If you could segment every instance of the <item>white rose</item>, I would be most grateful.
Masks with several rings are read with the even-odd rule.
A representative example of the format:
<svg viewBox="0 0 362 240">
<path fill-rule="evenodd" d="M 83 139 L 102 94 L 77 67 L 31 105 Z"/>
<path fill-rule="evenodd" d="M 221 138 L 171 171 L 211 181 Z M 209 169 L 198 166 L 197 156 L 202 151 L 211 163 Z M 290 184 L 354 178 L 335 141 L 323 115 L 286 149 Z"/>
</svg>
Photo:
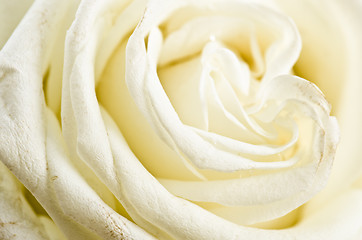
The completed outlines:
<svg viewBox="0 0 362 240">
<path fill-rule="evenodd" d="M 362 62 L 360 19 L 361 3 L 356 1 L 341 2 L 335 1 L 242 1 L 134 0 L 75 1 L 37 0 L 23 16 L 30 3 L 0 1 L 1 16 L 0 55 L 0 212 L 0 239 L 311 239 L 359 239 L 362 226 L 362 206 L 360 150 L 354 145 L 362 135 L 360 122 L 362 117 L 361 99 L 362 81 L 359 66 Z M 330 106 L 318 88 L 309 79 L 324 90 L 341 127 L 341 142 L 327 187 L 313 198 L 326 185 L 333 161 L 339 136 L 336 119 L 330 116 Z"/>
</svg>

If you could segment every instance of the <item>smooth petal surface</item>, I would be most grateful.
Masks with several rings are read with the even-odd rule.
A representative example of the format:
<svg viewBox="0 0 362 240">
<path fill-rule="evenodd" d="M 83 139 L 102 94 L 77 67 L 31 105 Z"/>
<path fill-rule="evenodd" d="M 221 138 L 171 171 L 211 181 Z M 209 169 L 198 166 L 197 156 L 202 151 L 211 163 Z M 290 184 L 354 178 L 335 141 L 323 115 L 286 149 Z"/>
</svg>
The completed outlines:
<svg viewBox="0 0 362 240">
<path fill-rule="evenodd" d="M 294 157 L 281 161 L 271 160 L 267 161 L 255 160 L 250 156 L 244 157 L 243 147 L 227 147 L 232 143 L 237 146 L 239 142 L 221 138 L 216 146 L 217 140 L 205 141 L 200 137 L 194 129 L 185 127 L 179 118 L 158 81 L 155 68 L 158 54 L 155 49 L 163 49 L 157 45 L 162 43 L 162 38 L 153 38 L 152 31 L 157 25 L 157 18 L 162 14 L 156 14 L 159 9 L 153 9 L 151 4 L 142 22 L 131 36 L 127 46 L 126 82 L 135 101 L 150 123 L 168 145 L 176 151 L 180 151 L 193 163 L 199 168 L 230 172 L 232 171 L 256 169 L 265 170 L 284 169 L 279 172 L 267 173 L 253 177 L 214 182 L 183 182 L 164 179 L 160 181 L 167 189 L 176 195 L 197 202 L 212 202 L 227 206 L 244 206 L 236 209 L 242 218 L 230 218 L 230 212 L 236 210 L 232 208 L 228 209 L 221 206 L 209 210 L 221 216 L 241 224 L 249 224 L 268 220 L 285 214 L 305 202 L 325 185 L 338 139 L 338 134 L 335 119 L 329 117 L 329 107 L 318 89 L 307 81 L 290 76 L 283 76 L 272 78 L 273 74 L 267 72 L 273 62 L 266 52 L 267 63 L 266 70 L 258 95 L 262 96 L 260 101 L 248 112 L 263 112 L 262 108 L 268 102 L 277 101 L 276 105 L 281 106 L 268 121 L 278 122 L 280 113 L 284 111 L 292 111 L 288 115 L 294 116 L 292 121 L 296 121 L 301 133 L 298 150 L 294 150 Z M 259 205 L 269 203 L 270 211 L 263 205 L 263 214 L 258 215 L 255 206 L 245 207 L 247 205 Z M 305 124 L 298 121 L 299 114 L 311 118 L 313 122 Z M 150 31 L 147 48 L 152 51 L 145 50 L 142 40 Z M 222 49 L 217 47 L 213 50 L 211 45 L 206 45 L 204 52 L 215 51 Z M 208 69 L 208 65 L 204 66 L 205 62 L 203 53 L 200 67 Z M 203 81 L 204 70 L 200 70 L 200 81 Z M 265 149 L 261 148 L 261 155 L 267 155 Z M 304 168 L 299 165 L 309 163 L 308 167 Z M 241 10 L 250 6 L 239 5 Z M 214 91 L 212 96 L 216 99 L 218 94 Z M 300 112 L 291 110 L 300 107 Z M 206 53 L 206 57 L 211 57 L 212 53 Z M 249 11 L 260 9 L 251 7 Z M 256 121 L 247 123 L 257 125 Z M 225 117 L 229 113 L 224 109 Z M 264 144 L 258 143 L 255 148 Z M 314 150 L 308 153 L 308 148 Z M 288 108 L 289 103 L 294 107 Z M 311 142 L 311 146 L 304 145 Z M 164 44 L 167 48 L 167 39 Z M 182 84 L 181 88 L 188 87 Z M 265 121 L 264 117 L 259 121 Z M 250 154 L 249 149 L 245 152 Z M 270 116 L 270 112 L 265 114 Z M 237 192 L 241 194 L 231 194 Z"/>
<path fill-rule="evenodd" d="M 117 239 L 121 236 L 129 238 L 153 239 L 150 235 L 117 213 L 100 199 L 98 195 L 87 184 L 69 161 L 64 149 L 58 122 L 46 107 L 42 90 L 42 75 L 48 64 L 51 46 L 54 41 L 54 35 L 50 32 L 56 30 L 62 15 L 69 8 L 68 2 L 38 1 L 28 13 L 7 44 L 2 50 L 0 55 L 1 85 L 1 151 L 2 161 L 31 192 L 69 239 Z M 17 228 L 15 223 L 13 230 L 2 229 L 6 239 L 14 234 L 19 234 L 19 237 L 26 235 L 30 237 L 47 239 L 41 224 L 37 222 L 36 228 L 41 230 L 34 232 L 33 228 Z M 16 221 L 15 217 L 19 215 L 26 206 L 23 199 L 23 207 L 19 209 L 20 213 L 14 212 L 4 216 L 4 223 Z M 28 216 L 23 221 L 34 222 L 34 214 L 29 210 L 23 210 Z M 10 199 L 2 197 L 2 203 L 7 204 L 13 195 L 9 195 Z M 48 228 L 53 225 L 46 220 L 40 220 Z M 72 194 L 68 191 L 77 191 Z M 47 17 L 49 21 L 42 19 Z M 33 46 L 27 46 L 31 42 Z M 50 236 L 56 234 L 51 232 Z M 43 11 L 43 15 L 38 13 Z M 94 224 L 94 220 L 99 222 Z M 5 182 L 7 177 L 5 173 Z"/>
<path fill-rule="evenodd" d="M 341 131 L 341 141 L 339 145 L 328 186 L 307 206 L 311 213 L 323 205 L 325 201 L 338 194 L 353 183 L 361 174 L 361 152 L 357 146 L 362 136 L 361 123 L 361 99 L 359 94 L 362 90 L 362 74 L 360 66 L 362 62 L 361 46 L 362 32 L 360 27 L 362 6 L 360 1 L 322 1 L 318 2 L 308 1 L 291 1 L 275 0 L 273 6 L 292 17 L 299 29 L 303 40 L 303 46 L 301 55 L 294 69 L 297 74 L 316 83 L 326 95 L 326 99 L 332 104 L 332 110 L 338 119 Z M 270 2 L 261 2 L 266 5 L 270 5 Z M 309 12 L 306 18 L 305 12 Z"/>
<path fill-rule="evenodd" d="M 353 0 L 347 4 L 336 1 L 315 3 L 311 1 L 217 0 L 88 0 L 76 1 L 36 0 L 32 6 L 27 1 L 11 15 L 6 12 L 16 4 L 6 3 L 0 9 L 4 23 L 0 23 L 0 162 L 0 239 L 196 239 L 249 239 L 253 240 L 360 239 L 362 229 L 361 178 L 360 152 L 354 143 L 359 143 L 361 113 L 356 105 L 360 102 L 361 82 L 360 70 L 361 58 L 360 2 Z M 332 165 L 339 139 L 337 119 L 341 127 L 342 140 L 334 167 Z M 44 209 L 48 216 L 36 210 L 37 201 Z M 331 171 L 333 175 L 326 189 L 315 197 L 326 185 Z M 26 194 L 36 197 L 32 201 Z"/>
</svg>

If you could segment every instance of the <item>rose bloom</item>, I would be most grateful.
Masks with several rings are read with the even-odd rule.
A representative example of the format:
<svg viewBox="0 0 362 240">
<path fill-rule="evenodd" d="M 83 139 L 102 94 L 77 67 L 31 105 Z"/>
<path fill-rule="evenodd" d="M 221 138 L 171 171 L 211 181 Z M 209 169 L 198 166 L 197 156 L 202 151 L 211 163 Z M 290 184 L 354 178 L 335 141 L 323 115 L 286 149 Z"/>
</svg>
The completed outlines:
<svg viewBox="0 0 362 240">
<path fill-rule="evenodd" d="M 362 165 L 361 161 L 362 115 L 362 2 L 355 0 L 273 0 L 98 0 L 35 0 L 0 0 L 0 239 L 206 239 L 317 239 L 362 239 Z"/>
</svg>

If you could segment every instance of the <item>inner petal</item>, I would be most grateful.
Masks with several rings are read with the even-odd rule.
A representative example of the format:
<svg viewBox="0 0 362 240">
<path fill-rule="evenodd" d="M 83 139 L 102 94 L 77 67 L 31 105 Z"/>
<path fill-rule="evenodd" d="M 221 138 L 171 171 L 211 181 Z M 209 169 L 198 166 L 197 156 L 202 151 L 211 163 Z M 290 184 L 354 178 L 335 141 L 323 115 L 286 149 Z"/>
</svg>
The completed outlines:
<svg viewBox="0 0 362 240">
<path fill-rule="evenodd" d="M 229 63 L 224 60 L 224 64 L 233 64 L 237 70 L 233 73 L 225 71 L 215 63 L 210 63 L 219 59 L 204 53 L 202 58 L 198 57 L 170 67 L 159 69 L 158 73 L 162 85 L 178 115 L 183 123 L 198 128 L 211 131 L 222 135 L 231 137 L 238 140 L 256 143 L 262 141 L 261 137 L 247 129 L 240 120 L 242 117 L 239 109 L 240 107 L 234 90 L 229 87 L 225 87 L 225 83 L 228 79 L 221 80 L 213 78 L 209 75 L 213 70 L 218 71 L 227 76 L 233 75 L 235 82 L 248 82 L 249 74 L 248 69 L 237 68 L 240 62 L 235 55 Z M 204 106 L 202 97 L 204 94 L 207 106 Z M 205 86 L 200 88 L 202 81 L 206 81 Z M 204 117 L 205 110 L 207 117 L 206 121 Z M 204 91 L 205 94 L 199 93 Z M 231 54 L 230 50 L 227 54 Z M 242 87 L 240 83 L 238 87 Z M 209 48 L 206 45 L 205 49 Z"/>
</svg>

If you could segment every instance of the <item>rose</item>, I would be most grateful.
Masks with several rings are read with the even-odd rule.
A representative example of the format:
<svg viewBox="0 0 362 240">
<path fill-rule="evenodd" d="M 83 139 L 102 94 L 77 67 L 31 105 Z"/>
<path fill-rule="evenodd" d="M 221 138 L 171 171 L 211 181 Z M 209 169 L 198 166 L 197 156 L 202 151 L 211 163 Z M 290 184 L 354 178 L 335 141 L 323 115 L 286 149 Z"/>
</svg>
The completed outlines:
<svg viewBox="0 0 362 240">
<path fill-rule="evenodd" d="M 43 187 L 43 189 L 37 193 L 37 188 L 34 186 L 39 186 L 36 184 L 31 182 L 26 184 L 28 188 L 30 188 L 32 192 L 36 195 L 41 202 L 48 211 L 52 217 L 62 229 L 77 229 L 77 225 L 75 224 L 71 224 L 71 226 L 64 226 L 66 221 L 63 219 L 69 219 L 69 216 L 74 222 L 74 220 L 86 226 L 97 233 L 98 234 L 104 237 L 111 237 L 108 232 L 104 232 L 104 224 L 107 226 L 111 225 L 113 220 L 114 221 L 121 221 L 122 223 L 126 222 L 128 222 L 121 218 L 121 220 L 119 219 L 120 217 L 119 216 L 114 214 L 112 216 L 117 220 L 111 219 L 111 220 L 107 218 L 105 219 L 101 217 L 108 216 L 107 214 L 102 214 L 101 215 L 102 211 L 109 213 L 110 211 L 112 214 L 112 211 L 106 208 L 108 210 L 102 209 L 106 207 L 101 207 L 97 206 L 95 209 L 96 214 L 100 212 L 100 216 L 96 215 L 98 216 L 95 219 L 91 216 L 77 216 L 77 213 L 81 212 L 82 214 L 81 215 L 85 214 L 84 211 L 80 211 L 79 209 L 74 209 L 74 206 L 61 206 L 62 211 L 66 211 L 64 215 L 60 214 L 62 212 L 60 211 L 56 211 L 59 210 L 59 206 L 55 203 L 59 202 L 62 204 L 73 202 L 76 200 L 80 201 L 78 200 L 80 199 L 75 199 L 73 198 L 78 195 L 73 193 L 74 194 L 68 193 L 72 191 L 73 191 L 79 187 L 79 184 L 83 184 L 81 180 L 76 181 L 78 185 L 74 187 L 75 186 L 69 187 L 69 182 L 63 182 L 64 185 L 59 184 L 57 185 L 58 180 L 63 180 L 58 176 L 62 176 L 64 177 L 65 175 L 69 177 L 73 175 L 77 177 L 77 174 L 73 172 L 68 172 L 65 174 L 60 174 L 48 177 L 55 183 L 53 187 L 57 187 L 57 191 L 54 191 L 60 195 L 56 195 L 61 200 L 57 199 L 45 200 L 44 197 L 45 194 L 50 194 L 48 193 L 52 190 L 46 189 L 48 188 L 47 184 L 41 184 L 39 185 Z M 48 158 L 47 158 L 49 166 L 53 165 L 51 168 L 50 169 L 56 170 L 58 166 L 56 168 L 54 165 L 56 163 L 53 158 L 55 157 L 51 154 L 55 154 L 54 151 L 60 150 L 56 148 L 59 147 L 59 144 L 52 144 L 53 142 L 57 140 L 58 139 L 53 139 L 53 136 L 58 134 L 55 131 L 55 133 L 51 131 L 52 129 L 49 122 L 46 126 L 50 128 L 48 134 L 49 134 L 47 142 L 47 148 L 50 147 L 49 151 L 47 151 L 47 156 L 49 152 L 50 153 Z M 281 234 L 293 234 L 297 233 L 297 236 L 302 237 L 303 237 L 302 233 L 299 233 L 299 229 L 303 228 L 303 226 L 307 225 L 308 227 L 308 220 L 307 222 L 306 220 L 307 224 L 301 224 L 302 227 L 292 229 L 291 233 L 287 233 L 289 231 L 276 233 L 268 231 L 269 232 L 259 231 L 255 232 L 254 230 L 248 229 L 246 230 L 240 227 L 236 228 L 240 231 L 240 229 L 244 230 L 244 238 L 248 234 L 260 234 L 266 236 L 272 237 L 275 233 L 276 237 L 280 237 Z M 73 38 L 74 42 L 70 42 L 67 46 L 71 48 L 75 51 L 70 51 L 69 52 L 74 54 L 74 52 L 76 52 L 78 46 L 80 48 L 80 46 L 78 45 L 82 45 L 83 44 L 76 44 L 77 40 L 77 36 L 82 33 L 82 29 L 75 29 L 78 30 L 73 32 L 76 37 Z M 79 67 L 87 66 L 83 61 L 79 60 L 82 64 L 78 65 L 75 61 L 73 66 L 73 60 L 72 56 L 68 56 L 70 59 L 70 61 L 66 60 L 65 63 L 70 65 L 71 66 Z M 92 146 L 94 149 L 99 150 L 98 146 L 95 145 L 91 146 L 92 142 L 86 142 L 86 144 L 78 144 L 78 146 L 83 147 L 84 145 L 87 149 L 85 150 L 93 150 L 86 147 Z M 90 191 L 89 191 L 84 198 L 89 201 L 89 207 L 93 206 L 94 202 L 98 201 L 95 199 L 88 200 L 90 199 L 89 192 L 92 192 Z M 30 181 L 25 178 L 26 177 L 26 173 L 22 172 L 22 174 L 18 173 L 19 178 L 25 183 Z M 78 233 L 82 231 L 80 230 L 73 232 L 69 232 L 71 230 L 68 230 L 68 233 L 72 238 L 76 237 Z M 147 223 L 143 222 L 141 221 L 143 220 L 138 219 L 139 220 L 134 220 L 140 225 L 147 229 Z M 99 223 L 99 227 L 95 229 L 95 228 L 94 224 L 90 224 L 89 219 L 90 219 L 98 221 L 97 223 Z M 71 120 L 66 119 L 67 114 L 66 113 L 62 115 L 64 123 L 66 123 L 64 126 L 67 124 L 66 121 L 73 121 L 70 119 Z M 67 88 L 64 92 L 65 100 L 64 99 L 65 107 L 67 103 L 66 100 L 66 94 L 70 94 L 68 89 L 67 91 Z M 8 167 L 13 170 L 15 172 L 20 172 L 19 170 L 13 169 L 12 169 L 13 165 L 11 163 L 7 162 Z M 57 98 L 55 97 L 48 97 L 49 105 L 51 105 L 50 102 Z M 181 236 L 183 236 L 182 234 L 189 234 L 181 231 L 180 233 L 176 232 L 176 233 L 171 231 L 171 234 L 181 234 Z M 109 202 L 111 201 L 103 194 L 103 197 L 108 204 L 111 205 Z M 220 220 L 215 220 L 215 217 L 210 215 L 205 215 L 208 216 L 211 220 L 218 221 Z M 137 231 L 135 227 L 136 226 L 131 225 L 130 228 L 132 228 L 131 232 L 136 231 Z M 29 98 L 29 101 L 33 100 L 33 101 L 37 99 L 36 96 L 31 96 L 31 98 Z M 5 152 L 8 159 L 11 159 L 11 153 Z M 96 181 L 94 176 L 92 176 L 87 180 L 90 181 Z M 30 121 L 29 126 L 33 127 L 34 126 L 40 126 L 31 122 Z M 81 164 L 81 161 L 78 160 L 80 159 L 76 159 L 74 164 Z M 93 71 L 83 71 L 85 72 L 80 71 L 78 74 L 85 73 L 90 73 Z M 73 86 L 68 88 L 71 89 L 77 89 L 77 85 L 76 84 Z M 77 144 L 74 144 L 70 142 L 70 149 L 72 152 L 72 146 L 74 146 Z M 5 127 L 7 123 L 10 126 L 11 121 L 6 121 L 4 125 Z M 93 185 L 98 183 L 92 183 L 89 185 L 91 185 L 99 191 L 95 185 Z M 35 149 L 38 152 L 42 152 L 40 147 Z M 76 150 L 81 154 L 82 153 L 82 149 L 80 148 Z M 84 129 L 89 130 L 91 130 L 91 128 L 84 126 Z M 32 169 L 31 173 L 37 173 L 35 170 L 37 169 Z M 16 132 L 13 128 L 9 132 L 13 133 Z M 35 128 L 35 133 L 36 131 L 39 135 L 39 129 Z M 34 155 L 29 154 L 29 156 L 37 156 L 37 154 L 33 153 L 32 154 Z M 83 97 L 85 96 L 81 96 L 78 100 L 84 100 Z M 101 168 L 104 167 L 102 163 L 99 167 L 103 170 L 105 170 Z M 108 180 L 103 175 L 103 181 L 104 181 Z M 72 199 L 61 199 L 65 197 L 72 198 L 74 199 Z M 129 209 L 133 207 L 131 206 L 127 206 L 128 210 L 133 211 Z M 204 232 L 201 232 L 201 236 L 205 237 Z M 75 45 L 75 49 L 71 47 L 72 43 Z M 49 80 L 48 83 L 53 83 L 54 85 L 54 81 Z M 68 166 L 66 165 L 63 167 L 58 169 L 64 169 Z M 140 209 L 147 212 L 150 209 Z M 132 215 L 132 218 L 137 219 L 137 216 Z M 86 230 L 82 229 L 84 234 L 87 234 Z M 15 119 L 15 123 L 16 123 L 16 119 L 20 119 L 18 115 Z M 85 170 L 84 176 L 85 174 L 84 178 L 87 178 L 86 174 L 87 174 Z M 106 185 L 111 186 L 112 184 L 113 183 L 109 183 Z M 173 227 L 177 227 L 177 225 L 174 225 L 170 227 L 172 228 Z M 29 116 L 33 116 L 34 118 L 34 114 L 29 114 Z M 89 139 L 98 139 L 95 137 L 93 137 Z M 26 154 L 22 154 L 19 156 L 26 156 Z M 101 66 L 101 64 L 96 64 L 96 66 Z M 73 96 L 76 98 L 75 101 L 77 101 L 77 97 L 78 96 Z M 83 150 L 83 154 L 88 152 Z M 73 151 L 73 156 L 77 157 L 76 154 L 75 155 Z M 41 160 L 37 164 L 41 165 Z M 198 208 L 194 209 L 192 210 L 194 211 L 198 211 L 200 210 L 195 210 Z M 33 33 L 32 32 L 33 36 L 37 36 L 37 35 Z M 49 76 L 51 79 L 51 73 L 50 71 Z M 41 178 L 41 174 L 35 174 L 36 176 L 40 175 Z M 82 186 L 86 189 L 87 185 Z M 82 36 L 80 36 L 79 39 L 82 40 Z M 84 49 L 93 49 L 88 47 Z M 34 69 L 32 65 L 32 70 L 36 70 L 36 68 Z M 71 37 L 67 38 L 72 40 L 73 39 Z M 66 86 L 67 83 L 65 81 L 64 85 Z M 38 43 L 42 41 L 39 41 L 39 42 L 35 41 L 35 43 Z M 68 79 L 67 75 L 64 79 Z M 47 94 L 50 95 L 49 91 L 48 90 Z M 5 146 L 11 146 L 11 144 L 9 144 Z M 150 231 L 152 231 L 152 227 L 150 227 Z M 141 232 L 138 234 L 143 234 L 145 233 L 140 233 L 143 231 L 139 231 Z M 67 130 L 64 129 L 64 134 Z M 82 134 L 84 134 L 84 131 L 81 131 Z M 110 136 L 113 137 L 117 138 L 117 136 Z M 112 189 L 113 191 L 117 191 L 118 190 Z M 59 66 L 56 64 L 54 64 L 54 66 Z M 71 136 L 68 138 L 70 139 L 73 137 Z M 65 192 L 68 194 L 61 194 Z M 16 105 L 15 106 L 20 104 L 18 102 Z M 86 9 L 82 11 L 86 12 Z M 77 23 L 73 25 L 77 26 Z M 48 89 L 51 89 L 51 87 L 48 87 Z M 8 103 L 8 105 L 12 106 L 12 105 Z M 18 112 L 22 113 L 22 110 Z M 80 125 L 81 128 L 84 125 Z M 72 132 L 71 132 L 67 134 L 72 134 Z M 44 139 L 40 137 L 39 137 L 39 139 Z M 58 155 L 54 155 L 59 157 L 59 153 Z M 92 156 L 90 156 L 90 159 L 92 159 Z M 66 164 L 66 161 L 62 163 Z M 207 213 L 203 212 L 201 213 L 205 214 Z M 186 228 L 189 230 L 192 228 Z M 224 232 L 223 234 L 229 234 Z M 78 24 L 79 27 L 79 25 L 83 25 L 82 24 Z M 19 149 L 17 148 L 12 148 L 15 149 Z M 53 159 L 53 162 L 50 161 Z M 80 169 L 77 170 L 80 172 Z M 82 5 L 86 6 L 86 4 Z M 69 35 L 71 36 L 71 32 Z M 67 72 L 65 72 L 66 76 Z M 77 74 L 77 72 L 73 73 Z M 13 79 L 15 78 L 11 78 L 9 79 Z M 68 126 L 69 128 L 69 124 L 68 122 Z M 28 148 L 26 149 L 30 149 L 32 148 Z M 40 170 L 42 169 L 40 166 Z M 54 198 L 54 194 L 53 192 L 53 196 Z M 103 206 L 100 204 L 99 202 L 100 206 Z M 168 212 L 164 212 L 162 213 L 166 213 Z M 170 229 L 168 229 L 169 233 Z M 123 234 L 127 234 L 127 233 L 123 233 Z M 87 52 L 90 54 L 92 53 Z M 86 60 L 87 58 L 83 59 Z M 26 110 L 25 106 L 24 109 Z M 37 123 L 36 121 L 33 122 Z M 42 129 L 41 127 L 38 128 Z M 99 175 L 102 175 L 102 171 L 101 174 Z M 145 235 L 144 237 L 141 238 L 145 238 Z M 86 7 L 82 7 L 85 8 L 87 8 Z M 78 15 L 81 16 L 81 14 Z M 20 32 L 20 30 L 17 31 Z M 158 32 L 154 33 L 157 34 L 157 33 Z M 49 35 L 52 36 L 52 34 Z M 102 55 L 103 54 L 99 55 L 102 56 Z M 6 69 L 5 66 L 4 69 Z M 81 90 L 80 93 L 82 93 Z M 10 113 L 12 113 L 11 110 Z M 7 141 L 9 141 L 8 138 Z M 125 151 L 127 151 L 126 148 Z M 49 197 L 49 196 L 50 195 L 46 196 Z M 133 234 L 131 233 L 129 233 L 129 234 Z M 44 35 L 39 35 L 42 36 Z M 66 58 L 67 60 L 67 55 Z M 97 70 L 96 73 L 97 75 Z M 8 98 L 11 99 L 13 98 Z M 81 110 L 83 109 L 78 109 Z M 68 170 L 71 171 L 73 170 Z M 224 230 L 226 229 L 221 229 Z"/>
<path fill-rule="evenodd" d="M 346 172 L 358 176 L 359 167 L 352 162 L 355 172 L 348 169 L 332 175 L 332 179 L 343 180 L 345 184 L 333 184 L 305 207 L 303 219 L 293 228 L 275 231 L 244 227 L 232 223 L 249 224 L 280 217 L 307 201 L 324 185 L 333 155 L 335 127 L 330 127 L 332 118 L 328 117 L 328 108 L 315 87 L 291 75 L 277 76 L 289 73 L 298 55 L 298 35 L 293 24 L 274 11 L 239 2 L 217 3 L 188 3 L 194 6 L 185 10 L 183 2 L 149 2 L 145 11 L 143 3 L 136 1 L 131 3 L 112 1 L 98 2 L 86 1 L 77 6 L 72 2 L 35 2 L 2 51 L 1 62 L 2 77 L 1 148 L 2 161 L 36 197 L 57 225 L 71 239 L 105 238 L 110 239 L 123 237 L 141 239 L 153 238 L 149 233 L 159 238 L 224 239 L 238 238 L 245 239 L 319 238 L 337 239 L 358 236 L 358 214 L 360 190 L 348 190 L 341 195 L 341 188 L 349 188 L 354 179 L 342 175 Z M 221 30 L 202 51 L 200 62 L 207 75 L 226 74 L 231 84 L 248 98 L 240 100 L 249 111 L 259 115 L 266 122 L 249 123 L 242 146 L 229 138 L 234 132 L 212 122 L 219 119 L 210 117 L 209 128 L 220 135 L 201 131 L 208 121 L 199 121 L 207 114 L 195 119 L 187 115 L 189 105 L 177 102 L 180 91 L 172 92 L 173 85 L 166 82 L 168 74 L 186 69 L 191 73 L 198 73 L 187 64 L 170 68 L 166 63 L 191 53 L 199 38 L 191 39 L 191 46 L 185 52 L 173 47 L 175 43 L 165 41 L 162 52 L 158 55 L 162 34 L 175 32 L 173 42 L 182 36 L 182 30 L 177 33 L 176 29 L 192 25 L 190 33 L 195 33 L 198 21 L 190 19 L 198 8 L 216 12 L 223 16 L 242 12 L 245 20 L 236 17 L 206 18 L 215 24 L 223 23 Z M 18 236 L 41 238 L 62 236 L 49 218 L 33 215 L 20 191 L 16 189 L 17 184 L 7 186 L 5 181 L 16 182 L 3 166 L 4 178 L 2 188 L 3 238 L 9 238 L 14 232 Z M 254 76 L 262 76 L 264 84 L 258 88 L 258 81 L 241 83 L 231 81 L 247 70 L 234 51 L 219 41 L 229 32 L 224 22 L 246 27 L 249 38 L 259 34 L 267 41 L 253 46 L 254 50 L 259 46 L 266 57 L 265 73 L 254 71 Z M 300 76 L 307 75 L 329 91 L 333 106 L 340 104 L 341 116 L 350 116 L 349 109 L 332 89 L 322 81 L 328 76 L 323 65 L 309 71 L 304 62 L 320 56 L 321 51 L 307 52 L 316 49 L 306 42 L 304 48 L 308 50 L 294 69 Z M 278 126 L 280 132 L 306 127 L 306 131 L 300 132 L 301 137 L 289 137 L 291 144 L 281 147 L 275 146 L 257 147 L 254 131 L 272 135 L 267 119 Z M 293 160 L 279 161 L 261 156 L 257 162 L 235 156 L 235 145 L 244 155 L 276 151 Z M 156 78 L 156 58 L 159 63 L 158 73 L 164 88 L 181 119 L 199 130 L 181 125 Z M 341 196 L 314 215 L 308 213 L 320 206 L 318 202 L 336 194 Z M 240 124 L 233 118 L 234 112 L 229 109 L 235 102 L 226 105 L 221 114 L 232 124 Z M 207 94 L 203 93 L 200 104 L 213 114 L 213 105 Z M 325 221 L 332 209 L 337 209 L 334 216 L 344 216 L 348 221 Z M 195 203 L 175 197 L 163 188 L 141 165 L 139 161 L 171 192 Z M 206 80 L 201 85 L 206 93 L 221 89 Z M 348 81 L 348 93 L 358 92 L 358 80 Z M 60 115 L 66 147 L 56 119 L 48 108 Z M 270 26 L 283 35 L 268 42 Z M 325 141 L 319 149 L 312 140 L 308 142 L 308 134 Z M 357 54 L 345 58 L 353 60 L 348 73 L 355 74 L 352 66 L 360 60 Z M 116 212 L 128 217 L 114 196 L 118 198 L 137 226 Z M 349 141 L 343 141 L 343 134 L 350 131 L 346 126 L 342 131 L 342 147 L 349 148 Z M 303 125 L 305 118 L 317 123 L 313 129 Z M 219 173 L 246 168 L 259 169 L 258 171 L 239 171 L 235 173 Z M 65 30 L 73 20 L 72 14 L 78 8 L 77 15 L 65 38 Z M 296 145 L 305 149 L 287 153 L 288 147 Z M 200 34 L 211 25 L 203 23 L 196 33 Z M 63 68 L 63 91 L 60 98 L 60 76 Z M 145 146 L 139 132 L 154 145 Z M 235 179 L 240 173 L 243 180 L 215 181 L 217 179 Z M 126 79 L 130 93 L 121 80 L 117 81 L 115 77 Z M 44 103 L 42 81 L 44 76 L 46 103 Z M 356 150 L 345 149 L 340 158 Z M 288 12 L 288 3 L 280 3 L 281 8 Z M 119 126 L 133 152 L 129 149 L 119 130 Z M 199 181 L 191 184 L 171 179 Z M 159 169 L 168 159 L 176 161 Z M 303 160 L 297 153 L 311 154 Z M 318 128 L 325 131 L 326 136 L 318 135 Z M 280 115 L 279 110 L 287 111 L 287 117 Z M 197 178 L 206 178 L 214 181 L 203 182 Z M 201 202 L 216 202 L 227 207 Z M 163 26 L 162 33 L 156 27 L 165 22 Z M 328 51 L 338 43 L 325 46 Z M 144 37 L 147 37 L 147 53 L 144 45 Z M 358 39 L 347 38 L 352 45 Z M 291 119 L 297 123 L 298 128 L 293 128 Z M 278 86 L 285 86 L 286 91 L 281 91 Z M 215 142 L 211 149 L 207 141 Z M 313 157 L 323 152 L 323 158 Z M 155 164 L 150 155 L 158 158 Z M 334 64 L 332 58 L 325 65 Z M 220 76 L 212 76 L 215 83 Z M 347 26 L 353 29 L 355 21 Z M 338 226 L 331 232 L 329 226 Z M 358 49 L 359 45 L 353 45 L 352 50 Z M 307 89 L 303 93 L 297 86 Z M 332 9 L 337 3 L 329 3 Z M 229 210 L 244 214 L 232 214 Z M 225 162 L 220 164 L 220 155 Z M 133 29 L 142 17 L 138 27 Z M 255 107 L 249 109 L 246 103 Z M 246 192 L 237 191 L 242 187 Z M 154 152 L 155 147 L 162 149 Z M 350 124 L 348 118 L 344 124 Z"/>
</svg>

